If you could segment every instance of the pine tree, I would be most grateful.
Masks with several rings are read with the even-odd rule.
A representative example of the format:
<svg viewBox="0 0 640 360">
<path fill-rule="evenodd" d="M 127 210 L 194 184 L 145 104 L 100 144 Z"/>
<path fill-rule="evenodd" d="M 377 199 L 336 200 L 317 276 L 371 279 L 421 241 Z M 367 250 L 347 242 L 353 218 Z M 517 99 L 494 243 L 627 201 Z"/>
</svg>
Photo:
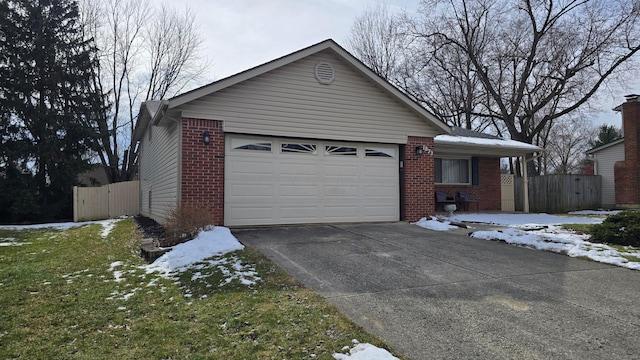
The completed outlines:
<svg viewBox="0 0 640 360">
<path fill-rule="evenodd" d="M 612 142 L 622 138 L 623 137 L 622 130 L 618 128 L 613 125 L 608 125 L 604 124 L 599 127 L 598 138 L 591 142 L 592 147 L 598 147 Z"/>
<path fill-rule="evenodd" d="M 11 221 L 29 221 L 66 218 L 72 217 L 72 187 L 76 184 L 78 174 L 89 168 L 89 160 L 96 143 L 94 116 L 99 110 L 102 96 L 92 89 L 91 75 L 95 68 L 95 49 L 90 41 L 84 40 L 78 18 L 78 7 L 74 0 L 0 0 L 0 132 L 2 136 L 0 146 L 0 185 L 3 193 L 0 197 L 0 218 Z"/>
</svg>

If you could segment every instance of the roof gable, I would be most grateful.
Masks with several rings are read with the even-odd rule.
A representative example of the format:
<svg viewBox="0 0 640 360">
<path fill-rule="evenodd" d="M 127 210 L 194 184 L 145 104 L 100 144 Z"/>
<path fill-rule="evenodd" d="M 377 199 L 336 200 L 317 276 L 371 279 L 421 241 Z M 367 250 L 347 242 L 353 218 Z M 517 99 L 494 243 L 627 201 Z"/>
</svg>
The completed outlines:
<svg viewBox="0 0 640 360">
<path fill-rule="evenodd" d="M 371 82 L 394 98 L 400 103 L 405 106 L 443 133 L 450 133 L 450 128 L 432 114 L 385 80 L 380 77 L 334 41 L 330 39 L 266 63 L 199 88 L 177 96 L 168 100 L 168 108 L 172 109 L 203 97 L 228 88 L 232 86 L 254 78 L 323 51 L 330 51 L 339 57 Z"/>
<path fill-rule="evenodd" d="M 620 144 L 624 143 L 624 137 L 606 144 L 601 145 L 597 147 L 591 149 L 586 152 L 588 154 L 592 154 L 609 148 L 617 145 Z"/>
</svg>

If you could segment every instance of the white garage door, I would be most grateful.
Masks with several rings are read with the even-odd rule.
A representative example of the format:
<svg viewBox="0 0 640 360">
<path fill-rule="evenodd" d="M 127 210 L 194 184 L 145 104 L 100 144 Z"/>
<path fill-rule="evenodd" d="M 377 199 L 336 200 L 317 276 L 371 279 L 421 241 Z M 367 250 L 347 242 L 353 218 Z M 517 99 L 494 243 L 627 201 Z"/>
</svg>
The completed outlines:
<svg viewBox="0 0 640 360">
<path fill-rule="evenodd" d="M 225 226 L 250 225 L 350 222 L 399 221 L 399 194 L 398 145 L 370 144 L 241 136 L 237 135 L 227 135 L 225 157 Z"/>
</svg>

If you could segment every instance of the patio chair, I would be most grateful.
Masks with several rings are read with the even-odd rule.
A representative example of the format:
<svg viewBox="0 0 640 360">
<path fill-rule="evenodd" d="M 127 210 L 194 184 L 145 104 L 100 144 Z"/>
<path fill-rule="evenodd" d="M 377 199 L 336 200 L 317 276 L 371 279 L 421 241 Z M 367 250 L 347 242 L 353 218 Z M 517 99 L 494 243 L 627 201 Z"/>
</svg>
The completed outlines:
<svg viewBox="0 0 640 360">
<path fill-rule="evenodd" d="M 476 197 L 465 191 L 460 191 L 458 192 L 458 196 L 455 201 L 461 205 L 461 210 L 465 211 L 469 211 L 469 203 L 475 203 L 476 205 L 476 212 L 478 211 L 479 205 L 479 199 Z"/>
</svg>

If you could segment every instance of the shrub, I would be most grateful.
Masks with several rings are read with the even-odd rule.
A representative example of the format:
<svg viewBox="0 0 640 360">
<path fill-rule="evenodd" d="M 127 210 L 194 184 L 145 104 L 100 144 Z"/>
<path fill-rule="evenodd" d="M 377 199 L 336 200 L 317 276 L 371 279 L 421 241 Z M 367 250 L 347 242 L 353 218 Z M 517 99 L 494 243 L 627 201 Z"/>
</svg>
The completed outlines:
<svg viewBox="0 0 640 360">
<path fill-rule="evenodd" d="M 624 211 L 617 214 L 608 216 L 601 224 L 594 225 L 591 229 L 591 236 L 594 241 L 603 242 L 619 245 L 640 247 L 640 211 Z"/>
<path fill-rule="evenodd" d="M 170 211 L 163 224 L 165 231 L 165 237 L 161 242 L 160 246 L 171 246 L 191 240 L 198 234 L 200 230 L 204 229 L 212 224 L 212 215 L 208 210 L 200 208 L 190 204 L 183 204 Z"/>
</svg>

